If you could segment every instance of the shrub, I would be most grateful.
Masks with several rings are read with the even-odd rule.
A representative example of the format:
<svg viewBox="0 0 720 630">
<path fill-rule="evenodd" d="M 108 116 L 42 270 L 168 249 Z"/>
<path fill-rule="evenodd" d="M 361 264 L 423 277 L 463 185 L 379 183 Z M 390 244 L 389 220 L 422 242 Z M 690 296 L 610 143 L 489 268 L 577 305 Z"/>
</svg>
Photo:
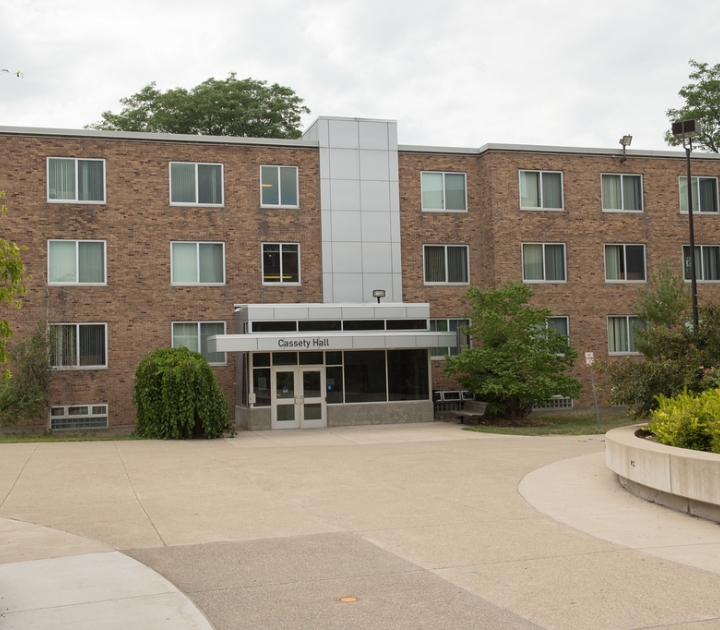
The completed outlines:
<svg viewBox="0 0 720 630">
<path fill-rule="evenodd" d="M 215 374 L 202 355 L 183 347 L 170 349 L 156 349 L 141 361 L 137 368 L 132 401 L 137 405 L 137 422 L 135 433 L 139 437 L 159 439 L 185 439 L 193 437 L 218 438 L 227 430 L 234 434 L 229 415 L 227 401 L 217 382 Z"/>
<path fill-rule="evenodd" d="M 706 391 L 696 396 L 686 391 L 672 398 L 658 395 L 658 408 L 651 412 L 652 420 L 647 427 L 660 443 L 687 449 L 720 451 L 720 388 Z"/>
<path fill-rule="evenodd" d="M 49 343 L 46 322 L 38 321 L 36 328 L 31 335 L 21 337 L 7 352 L 12 362 L 12 369 L 0 375 L 0 426 L 15 426 L 21 423 L 30 424 L 36 421 L 47 420 L 46 415 L 50 405 L 48 389 L 49 383 L 48 348 Z"/>
</svg>

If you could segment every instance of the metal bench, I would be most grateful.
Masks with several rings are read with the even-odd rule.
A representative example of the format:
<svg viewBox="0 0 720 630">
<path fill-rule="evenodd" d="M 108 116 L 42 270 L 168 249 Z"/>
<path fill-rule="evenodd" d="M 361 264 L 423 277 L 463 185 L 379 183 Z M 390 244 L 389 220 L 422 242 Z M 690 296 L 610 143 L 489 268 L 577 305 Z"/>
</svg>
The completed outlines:
<svg viewBox="0 0 720 630">
<path fill-rule="evenodd" d="M 465 423 L 466 419 L 468 424 L 478 424 L 485 413 L 488 405 L 488 403 L 484 402 L 470 400 L 466 400 L 462 410 L 452 412 L 452 415 L 460 418 L 461 423 Z"/>
</svg>

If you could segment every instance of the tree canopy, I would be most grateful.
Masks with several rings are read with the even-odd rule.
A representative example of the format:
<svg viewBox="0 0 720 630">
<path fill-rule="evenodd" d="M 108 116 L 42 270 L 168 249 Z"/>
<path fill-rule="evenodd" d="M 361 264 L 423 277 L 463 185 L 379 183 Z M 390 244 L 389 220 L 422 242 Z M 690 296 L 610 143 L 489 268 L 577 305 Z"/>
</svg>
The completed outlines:
<svg viewBox="0 0 720 630">
<path fill-rule="evenodd" d="M 123 109 L 118 115 L 110 111 L 102 112 L 102 121 L 86 126 L 94 129 L 222 136 L 237 136 L 267 138 L 298 138 L 302 135 L 299 128 L 301 114 L 311 112 L 291 88 L 250 78 L 238 80 L 235 73 L 231 73 L 226 80 L 210 78 L 191 89 L 177 88 L 163 92 L 157 89 L 154 81 L 132 96 L 120 99 Z"/>
<path fill-rule="evenodd" d="M 446 358 L 445 374 L 456 376 L 461 385 L 490 404 L 491 413 L 506 415 L 514 422 L 531 411 L 533 404 L 545 401 L 556 395 L 576 398 L 581 389 L 580 381 L 566 374 L 579 355 L 569 344 L 567 336 L 548 328 L 548 319 L 552 314 L 548 309 L 536 307 L 527 304 L 534 293 L 528 285 L 511 282 L 500 288 L 482 290 L 473 286 L 467 293 L 473 307 L 468 316 L 472 322 L 467 331 L 472 337 L 473 346 L 464 348 L 461 354 Z"/>
<path fill-rule="evenodd" d="M 679 90 L 679 94 L 685 101 L 685 105 L 678 109 L 667 109 L 666 116 L 673 122 L 693 119 L 701 123 L 703 130 L 702 135 L 692 141 L 694 146 L 704 151 L 720 152 L 720 63 L 710 67 L 707 63 L 701 63 L 691 59 L 688 64 L 694 69 L 688 77 L 693 81 Z M 682 140 L 674 137 L 668 130 L 665 135 L 666 142 L 672 146 L 682 145 Z"/>
<path fill-rule="evenodd" d="M 22 248 L 13 242 L 0 238 L 0 306 L 4 303 L 18 308 L 22 305 L 19 297 L 25 293 L 25 267 L 21 259 Z M 0 317 L 0 366 L 6 362 L 8 358 L 6 350 L 8 338 L 12 335 L 8 320 Z M 6 206 L 0 201 L 0 215 L 4 215 L 7 210 Z M 0 200 L 6 195 L 4 191 L 0 191 Z"/>
<path fill-rule="evenodd" d="M 661 396 L 670 398 L 686 392 L 695 393 L 718 387 L 720 383 L 720 307 L 712 304 L 699 306 L 700 324 L 697 332 L 689 324 L 691 302 L 688 289 L 682 277 L 674 274 L 670 266 L 665 263 L 651 279 L 647 290 L 640 292 L 639 297 L 633 306 L 641 325 L 635 329 L 635 346 L 643 356 L 642 360 L 631 357 L 599 365 L 600 371 L 606 373 L 610 404 L 626 404 L 632 416 L 643 417 L 658 407 Z"/>
</svg>

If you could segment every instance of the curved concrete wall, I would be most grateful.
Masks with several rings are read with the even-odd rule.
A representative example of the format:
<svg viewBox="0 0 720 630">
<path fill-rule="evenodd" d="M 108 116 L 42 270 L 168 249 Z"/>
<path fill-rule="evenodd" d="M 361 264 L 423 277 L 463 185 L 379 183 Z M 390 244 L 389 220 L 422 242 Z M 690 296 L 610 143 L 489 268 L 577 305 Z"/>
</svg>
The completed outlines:
<svg viewBox="0 0 720 630">
<path fill-rule="evenodd" d="M 617 475 L 620 482 L 626 489 L 643 498 L 683 512 L 720 522 L 720 455 L 662 445 L 652 441 L 639 438 L 636 434 L 641 425 L 613 429 L 606 434 L 606 464 Z"/>
</svg>

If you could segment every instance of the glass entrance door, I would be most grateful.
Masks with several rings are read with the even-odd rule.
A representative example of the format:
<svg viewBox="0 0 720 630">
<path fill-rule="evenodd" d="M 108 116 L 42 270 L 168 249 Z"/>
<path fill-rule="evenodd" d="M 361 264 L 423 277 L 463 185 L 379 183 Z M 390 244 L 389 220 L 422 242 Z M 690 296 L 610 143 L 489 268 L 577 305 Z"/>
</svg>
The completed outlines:
<svg viewBox="0 0 720 630">
<path fill-rule="evenodd" d="M 317 428 L 327 426 L 325 403 L 324 370 L 320 368 L 301 367 L 283 368 L 274 369 L 272 395 L 272 429 L 295 428 Z"/>
</svg>

